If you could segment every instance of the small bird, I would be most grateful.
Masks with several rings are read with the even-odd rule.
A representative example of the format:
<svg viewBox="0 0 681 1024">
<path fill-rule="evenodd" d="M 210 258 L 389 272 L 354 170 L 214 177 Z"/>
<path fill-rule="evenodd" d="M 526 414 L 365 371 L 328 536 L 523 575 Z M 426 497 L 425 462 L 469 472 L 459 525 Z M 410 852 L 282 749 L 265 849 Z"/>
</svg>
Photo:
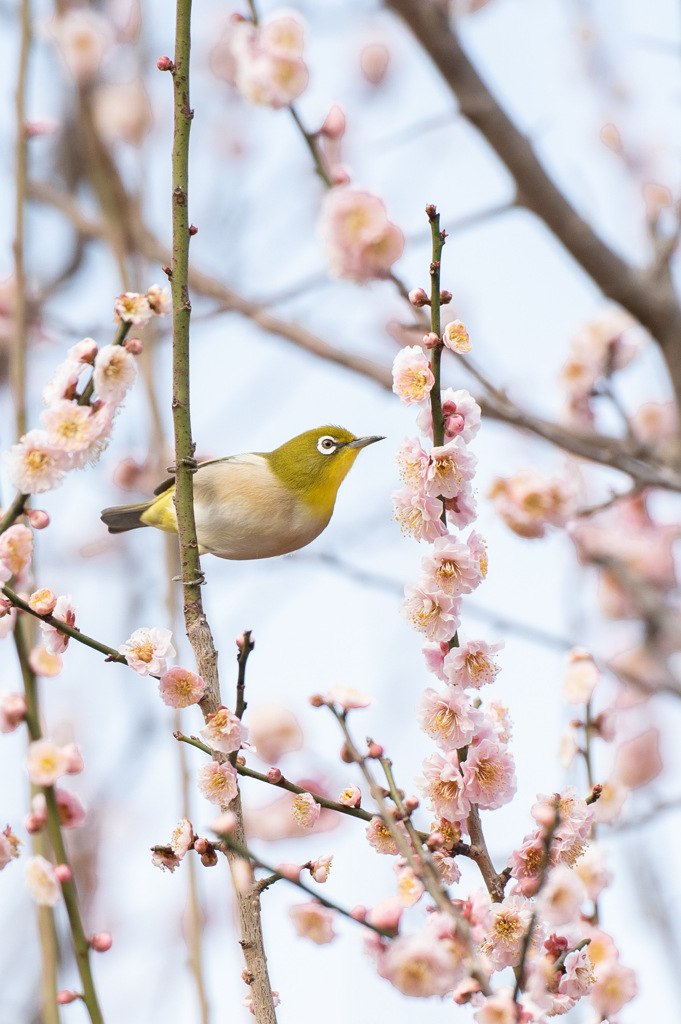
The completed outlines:
<svg viewBox="0 0 681 1024">
<path fill-rule="evenodd" d="M 200 462 L 193 479 L 194 511 L 200 554 L 208 552 L 222 558 L 240 560 L 274 557 L 296 550 L 308 544 L 322 532 L 330 521 L 338 489 L 362 448 L 384 438 L 377 436 L 357 437 L 343 428 L 327 425 L 302 433 L 270 452 L 242 454 Z M 172 476 L 155 489 L 155 498 L 141 503 L 107 508 L 102 511 L 101 518 L 111 533 L 119 533 L 145 526 L 178 533 L 174 499 L 175 482 Z"/>
</svg>

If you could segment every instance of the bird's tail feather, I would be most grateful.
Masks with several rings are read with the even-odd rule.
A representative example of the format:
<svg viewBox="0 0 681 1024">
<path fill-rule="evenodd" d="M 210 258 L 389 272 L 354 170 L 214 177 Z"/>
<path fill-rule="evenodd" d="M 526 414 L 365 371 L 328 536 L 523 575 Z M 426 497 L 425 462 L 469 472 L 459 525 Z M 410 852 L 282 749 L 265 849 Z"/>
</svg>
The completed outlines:
<svg viewBox="0 0 681 1024">
<path fill-rule="evenodd" d="M 107 525 L 109 532 L 113 534 L 127 531 L 143 527 L 148 525 L 141 521 L 141 516 L 151 505 L 154 501 L 146 501 L 141 503 L 111 507 L 104 509 L 101 513 L 101 520 Z"/>
</svg>

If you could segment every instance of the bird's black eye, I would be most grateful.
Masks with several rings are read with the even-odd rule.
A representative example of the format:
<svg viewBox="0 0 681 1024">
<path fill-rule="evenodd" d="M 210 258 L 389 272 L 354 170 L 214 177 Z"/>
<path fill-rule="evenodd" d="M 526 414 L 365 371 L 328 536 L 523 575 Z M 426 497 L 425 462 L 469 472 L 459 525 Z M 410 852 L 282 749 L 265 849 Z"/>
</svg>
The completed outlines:
<svg viewBox="0 0 681 1024">
<path fill-rule="evenodd" d="M 337 449 L 338 443 L 335 439 L 329 436 L 322 436 L 317 443 L 317 448 L 319 452 L 325 455 L 334 453 Z"/>
</svg>

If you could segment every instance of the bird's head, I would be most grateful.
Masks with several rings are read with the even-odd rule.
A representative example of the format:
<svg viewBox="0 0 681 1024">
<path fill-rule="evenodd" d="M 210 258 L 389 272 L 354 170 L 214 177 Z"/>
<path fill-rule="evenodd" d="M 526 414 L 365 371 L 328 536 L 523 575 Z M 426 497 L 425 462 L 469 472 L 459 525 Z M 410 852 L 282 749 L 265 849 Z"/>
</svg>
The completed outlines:
<svg viewBox="0 0 681 1024">
<path fill-rule="evenodd" d="M 326 425 L 300 434 L 273 451 L 265 455 L 273 472 L 296 496 L 319 511 L 332 510 L 338 488 L 350 469 L 361 449 L 384 438 L 377 436 L 357 437 L 344 428 Z"/>
</svg>

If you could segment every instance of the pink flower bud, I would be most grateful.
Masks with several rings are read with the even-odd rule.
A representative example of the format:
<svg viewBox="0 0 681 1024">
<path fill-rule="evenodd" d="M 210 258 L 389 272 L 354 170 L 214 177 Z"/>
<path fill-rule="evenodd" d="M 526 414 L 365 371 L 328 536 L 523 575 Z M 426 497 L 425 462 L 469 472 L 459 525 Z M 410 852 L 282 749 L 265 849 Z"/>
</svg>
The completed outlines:
<svg viewBox="0 0 681 1024">
<path fill-rule="evenodd" d="M 300 880 L 301 866 L 299 865 L 288 863 L 275 865 L 275 871 L 284 878 L 294 883 L 298 882 Z"/>
<path fill-rule="evenodd" d="M 404 803 L 406 809 L 408 813 L 412 813 L 420 806 L 420 802 L 417 796 L 409 796 L 405 798 Z"/>
<path fill-rule="evenodd" d="M 430 332 L 424 336 L 422 342 L 425 348 L 430 349 L 436 347 L 440 344 L 440 339 L 438 335 L 434 332 Z"/>
<path fill-rule="evenodd" d="M 450 303 L 452 299 L 452 293 L 446 290 L 442 290 L 440 293 L 440 301 L 441 305 L 445 305 Z"/>
<path fill-rule="evenodd" d="M 161 56 L 157 61 L 157 68 L 161 71 L 168 71 L 172 72 L 175 70 L 175 66 L 172 60 L 167 56 Z"/>
<path fill-rule="evenodd" d="M 201 862 L 203 866 L 207 867 L 211 867 L 216 866 L 218 859 L 216 851 L 212 847 L 204 853 L 201 857 Z"/>
<path fill-rule="evenodd" d="M 351 177 L 347 169 L 341 165 L 337 165 L 331 170 L 330 175 L 332 185 L 337 186 L 345 185 L 350 183 Z"/>
<path fill-rule="evenodd" d="M 24 820 L 24 827 L 29 834 L 35 834 L 40 831 L 45 823 L 45 819 L 35 814 L 29 814 Z"/>
<path fill-rule="evenodd" d="M 383 80 L 386 74 L 390 60 L 390 53 L 387 47 L 383 43 L 376 42 L 368 44 L 361 50 L 359 59 L 361 72 L 367 81 L 372 85 L 378 86 Z"/>
<path fill-rule="evenodd" d="M 76 744 L 72 743 L 62 748 L 63 752 L 67 759 L 66 770 L 66 774 L 78 774 L 84 769 L 84 762 L 81 754 Z"/>
<path fill-rule="evenodd" d="M 435 831 L 429 835 L 426 841 L 426 845 L 430 850 L 434 850 L 442 848 L 445 842 L 445 838 L 441 832 Z"/>
<path fill-rule="evenodd" d="M 27 707 L 25 699 L 21 693 L 5 692 L 0 695 L 0 732 L 7 733 L 14 731 L 25 718 Z"/>
<path fill-rule="evenodd" d="M 55 865 L 54 874 L 58 881 L 63 884 L 72 880 L 72 873 L 70 867 L 66 864 L 61 864 Z"/>
<path fill-rule="evenodd" d="M 125 348 L 133 355 L 137 356 L 141 354 L 143 350 L 143 344 L 142 340 L 136 337 L 128 338 L 125 342 Z"/>
<path fill-rule="evenodd" d="M 111 934 L 107 932 L 96 933 L 91 939 L 90 944 L 92 949 L 98 952 L 106 952 L 111 948 L 113 940 Z"/>
<path fill-rule="evenodd" d="M 351 786 L 343 790 L 338 799 L 341 804 L 351 807 L 358 807 L 361 802 L 361 790 L 356 786 Z"/>
<path fill-rule="evenodd" d="M 188 229 L 188 232 L 190 236 L 195 236 L 198 232 L 198 227 L 193 224 L 191 224 Z"/>
<path fill-rule="evenodd" d="M 267 777 L 270 782 L 274 784 L 278 783 L 282 780 L 283 776 L 281 770 L 275 767 L 271 767 L 267 773 Z"/>
<path fill-rule="evenodd" d="M 384 752 L 384 748 L 379 744 L 371 740 L 368 747 L 368 757 L 378 759 L 383 757 Z"/>
<path fill-rule="evenodd" d="M 211 845 L 206 838 L 197 838 L 194 843 L 194 849 L 198 855 L 202 855 L 208 851 Z"/>
<path fill-rule="evenodd" d="M 430 304 L 430 300 L 424 289 L 420 287 L 410 290 L 408 297 L 411 304 L 416 307 L 422 307 Z"/>
<path fill-rule="evenodd" d="M 50 517 L 46 511 L 35 509 L 29 509 L 25 511 L 31 525 L 34 529 L 39 530 L 46 528 L 50 522 Z"/>
<path fill-rule="evenodd" d="M 354 763 L 354 758 L 345 744 L 341 749 L 340 753 L 340 757 L 343 762 L 349 764 Z"/>
<path fill-rule="evenodd" d="M 319 707 L 324 706 L 325 702 L 323 697 L 319 694 L 315 694 L 309 698 L 309 703 L 314 707 Z"/>
<path fill-rule="evenodd" d="M 351 917 L 357 921 L 362 923 L 366 920 L 367 912 L 367 908 L 362 905 L 358 905 L 349 911 Z"/>
<path fill-rule="evenodd" d="M 244 767 L 246 763 L 246 759 L 244 755 L 240 752 L 237 756 L 236 760 L 236 764 L 241 767 Z"/>
<path fill-rule="evenodd" d="M 346 123 L 345 116 L 342 110 L 337 104 L 332 105 L 320 130 L 320 134 L 325 136 L 330 139 L 337 140 L 341 138 L 345 131 Z"/>
<path fill-rule="evenodd" d="M 80 994 L 73 991 L 62 990 L 57 993 L 56 1000 L 59 1005 L 66 1005 L 73 1002 L 81 997 Z"/>
</svg>

